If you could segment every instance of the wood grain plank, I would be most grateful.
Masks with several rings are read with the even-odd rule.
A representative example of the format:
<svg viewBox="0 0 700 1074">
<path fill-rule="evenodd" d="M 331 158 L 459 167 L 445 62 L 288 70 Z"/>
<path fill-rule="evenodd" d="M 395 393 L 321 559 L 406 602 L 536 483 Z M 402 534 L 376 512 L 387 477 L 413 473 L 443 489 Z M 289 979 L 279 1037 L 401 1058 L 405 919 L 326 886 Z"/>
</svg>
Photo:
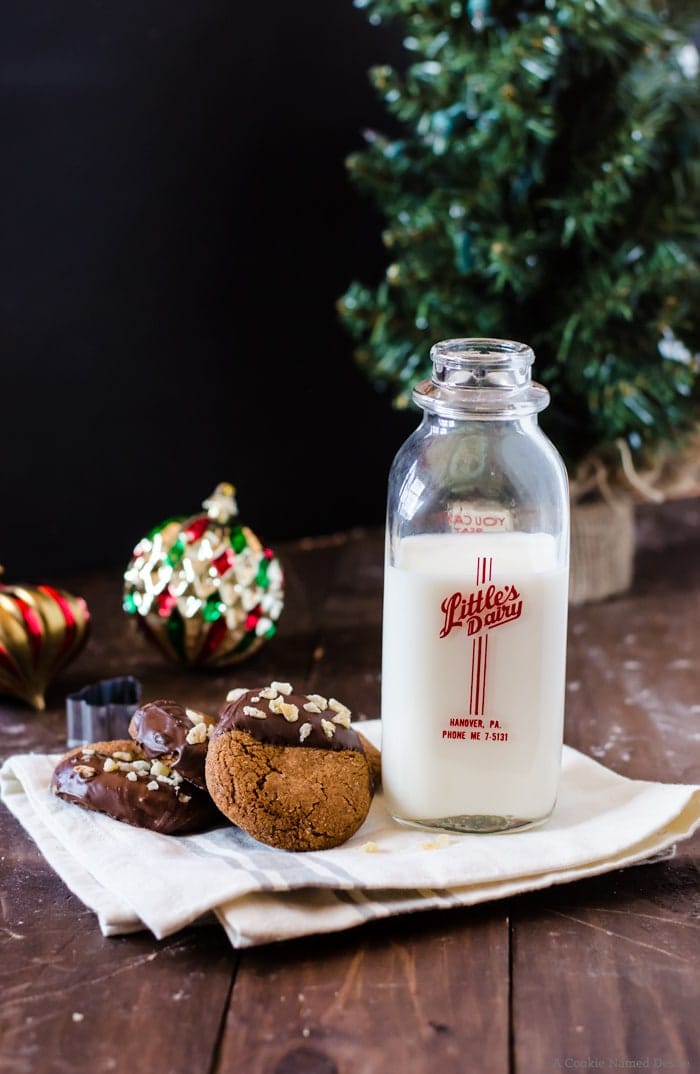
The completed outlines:
<svg viewBox="0 0 700 1074">
<path fill-rule="evenodd" d="M 217 1071 L 244 1070 L 249 1074 L 419 1074 L 434 1067 L 444 1074 L 464 1074 L 464 1070 L 477 1070 L 482 1074 L 504 1074 L 508 1064 L 508 945 L 501 910 L 480 909 L 443 914 L 430 912 L 363 926 L 350 932 L 278 945 L 243 953 Z"/>
<path fill-rule="evenodd" d="M 143 1070 L 209 1072 L 237 960 L 217 925 L 192 928 L 159 943 L 147 932 L 123 937 L 102 937 L 93 915 L 59 881 L 14 818 L 3 808 L 0 812 L 0 839 L 3 849 L 0 871 L 2 922 L 0 929 L 0 1072 L 6 1074 L 79 1074 L 84 1071 L 129 1074 Z"/>
</svg>

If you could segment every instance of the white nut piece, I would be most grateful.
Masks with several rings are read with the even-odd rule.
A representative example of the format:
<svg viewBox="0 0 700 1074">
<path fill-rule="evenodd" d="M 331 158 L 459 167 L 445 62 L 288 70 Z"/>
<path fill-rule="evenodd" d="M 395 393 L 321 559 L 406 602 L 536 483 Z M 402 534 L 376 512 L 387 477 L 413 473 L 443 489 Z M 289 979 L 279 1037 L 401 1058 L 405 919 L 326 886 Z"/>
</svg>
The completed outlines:
<svg viewBox="0 0 700 1074">
<path fill-rule="evenodd" d="M 298 708 L 295 704 L 286 702 L 281 697 L 272 700 L 269 704 L 270 712 L 281 715 L 289 722 L 295 722 L 298 720 L 299 712 Z"/>
<path fill-rule="evenodd" d="M 351 725 L 350 712 L 339 712 L 332 718 L 332 722 L 345 728 L 350 729 Z"/>
<path fill-rule="evenodd" d="M 311 733 L 312 729 L 312 724 L 309 722 L 305 722 L 300 726 L 299 731 L 299 738 L 300 742 L 304 742 L 308 738 Z"/>
<path fill-rule="evenodd" d="M 318 704 L 312 701 L 304 703 L 303 708 L 304 710 L 312 713 L 319 714 L 324 710 L 320 708 Z"/>
<path fill-rule="evenodd" d="M 185 711 L 187 716 L 193 724 L 201 724 L 206 722 L 206 718 L 205 715 L 197 710 L 186 708 Z"/>
<path fill-rule="evenodd" d="M 237 701 L 244 695 L 249 692 L 247 688 L 240 687 L 232 689 L 227 693 L 226 697 L 226 701 Z"/>
<path fill-rule="evenodd" d="M 318 705 L 321 711 L 325 710 L 328 706 L 328 702 L 326 698 L 321 695 L 317 694 L 306 694 L 309 701 Z"/>
<path fill-rule="evenodd" d="M 131 770 L 126 773 L 126 779 L 132 782 L 136 782 L 138 779 L 137 771 Z"/>
<path fill-rule="evenodd" d="M 323 731 L 327 738 L 332 738 L 336 730 L 336 726 L 330 721 L 325 719 L 321 719 L 321 727 Z"/>
<path fill-rule="evenodd" d="M 345 714 L 349 717 L 351 716 L 351 712 L 349 708 L 341 702 L 334 698 L 330 698 L 327 706 L 338 714 Z"/>
<path fill-rule="evenodd" d="M 104 763 L 103 768 L 104 773 L 110 773 L 119 770 L 119 764 L 111 758 L 107 758 Z"/>
<path fill-rule="evenodd" d="M 282 682 L 274 681 L 270 683 L 270 687 L 275 690 L 279 693 L 286 696 L 293 692 L 293 688 L 291 684 L 287 682 Z"/>
<path fill-rule="evenodd" d="M 153 760 L 150 769 L 150 774 L 157 778 L 159 777 L 168 778 L 171 774 L 171 770 L 169 766 L 158 760 Z"/>
<path fill-rule="evenodd" d="M 262 710 L 253 706 L 247 705 L 243 707 L 243 714 L 248 716 L 262 719 L 266 718 L 267 714 Z"/>
<path fill-rule="evenodd" d="M 115 760 L 126 762 L 133 762 L 133 756 L 130 752 L 122 751 L 115 751 L 112 755 Z"/>
<path fill-rule="evenodd" d="M 82 778 L 88 780 L 94 777 L 96 773 L 96 770 L 90 766 L 82 764 L 76 764 L 74 767 L 74 771 Z"/>
<path fill-rule="evenodd" d="M 186 738 L 186 742 L 191 745 L 203 743 L 207 741 L 207 725 L 203 722 L 194 724 L 192 728 L 187 733 Z"/>
</svg>

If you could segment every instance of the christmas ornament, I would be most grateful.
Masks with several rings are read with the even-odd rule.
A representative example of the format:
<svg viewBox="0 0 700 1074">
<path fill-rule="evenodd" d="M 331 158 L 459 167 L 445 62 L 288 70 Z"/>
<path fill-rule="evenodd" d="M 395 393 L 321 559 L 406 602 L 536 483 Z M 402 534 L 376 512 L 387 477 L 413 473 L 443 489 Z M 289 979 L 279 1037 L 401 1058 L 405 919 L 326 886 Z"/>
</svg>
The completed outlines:
<svg viewBox="0 0 700 1074">
<path fill-rule="evenodd" d="M 247 659 L 275 634 L 284 602 L 284 575 L 279 560 L 248 527 L 239 524 L 234 485 L 222 482 L 202 505 L 205 512 L 188 518 L 176 517 L 162 522 L 137 544 L 124 574 L 123 608 L 168 659 L 190 666 L 226 666 Z"/>
<path fill-rule="evenodd" d="M 0 692 L 12 695 L 26 702 L 38 711 L 44 710 L 46 689 L 55 676 L 77 656 L 87 641 L 91 615 L 83 598 L 48 585 L 0 585 Z M 4 572 L 0 565 L 0 575 Z"/>
</svg>

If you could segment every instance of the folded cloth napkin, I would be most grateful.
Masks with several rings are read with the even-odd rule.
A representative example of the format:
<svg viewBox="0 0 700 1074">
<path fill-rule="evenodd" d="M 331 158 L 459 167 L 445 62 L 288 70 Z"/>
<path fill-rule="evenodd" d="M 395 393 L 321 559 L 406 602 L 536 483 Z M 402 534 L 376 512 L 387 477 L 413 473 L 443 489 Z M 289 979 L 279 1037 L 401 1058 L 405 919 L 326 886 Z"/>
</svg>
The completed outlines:
<svg viewBox="0 0 700 1074">
<path fill-rule="evenodd" d="M 378 793 L 363 827 L 347 843 L 330 850 L 295 853 L 268 848 L 226 822 L 206 834 L 169 836 L 133 827 L 58 799 L 48 790 L 57 755 L 23 754 L 9 757 L 0 770 L 0 796 L 71 891 L 95 912 L 106 936 L 147 929 L 160 939 L 215 913 L 234 947 L 241 948 L 312 934 L 344 930 L 373 919 L 421 910 L 471 905 L 607 872 L 669 853 L 700 826 L 700 786 L 636 781 L 625 778 L 565 745 L 560 790 L 555 810 L 544 826 L 512 834 L 444 836 L 395 824 Z M 364 721 L 362 731 L 379 746 L 380 720 Z"/>
</svg>

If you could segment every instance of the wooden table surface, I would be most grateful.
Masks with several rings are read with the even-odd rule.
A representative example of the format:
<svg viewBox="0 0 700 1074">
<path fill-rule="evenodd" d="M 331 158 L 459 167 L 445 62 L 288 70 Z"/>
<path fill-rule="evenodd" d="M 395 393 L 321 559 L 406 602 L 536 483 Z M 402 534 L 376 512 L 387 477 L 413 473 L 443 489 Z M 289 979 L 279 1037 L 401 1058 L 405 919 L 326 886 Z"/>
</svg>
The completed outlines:
<svg viewBox="0 0 700 1074">
<path fill-rule="evenodd" d="M 235 952 L 218 925 L 192 927 L 159 942 L 148 932 L 104 939 L 94 916 L 65 888 L 4 804 L 0 808 L 0 1071 L 4 1074 L 186 1074 L 408 1074 L 435 1070 L 443 1074 L 540 1074 L 555 1070 L 646 1069 L 700 1071 L 699 836 L 679 844 L 674 858 L 471 908 L 408 915 L 346 931 Z M 60 751 L 65 745 L 65 694 L 101 678 L 133 673 L 143 684 L 143 700 L 167 696 L 213 711 L 231 686 L 282 678 L 308 691 L 331 692 L 351 705 L 355 718 L 379 716 L 382 533 L 357 531 L 277 546 L 287 577 L 287 601 L 277 638 L 247 664 L 223 673 L 191 673 L 169 666 L 134 633 L 120 606 L 121 570 L 60 579 L 24 579 L 61 584 L 87 598 L 94 622 L 88 646 L 48 692 L 48 710 L 40 716 L 8 697 L 0 701 L 1 754 Z M 700 782 L 700 677 L 697 654 L 700 613 L 700 507 L 695 500 L 638 509 L 634 588 L 620 598 L 570 609 L 565 740 L 625 776 L 669 782 Z"/>
</svg>

